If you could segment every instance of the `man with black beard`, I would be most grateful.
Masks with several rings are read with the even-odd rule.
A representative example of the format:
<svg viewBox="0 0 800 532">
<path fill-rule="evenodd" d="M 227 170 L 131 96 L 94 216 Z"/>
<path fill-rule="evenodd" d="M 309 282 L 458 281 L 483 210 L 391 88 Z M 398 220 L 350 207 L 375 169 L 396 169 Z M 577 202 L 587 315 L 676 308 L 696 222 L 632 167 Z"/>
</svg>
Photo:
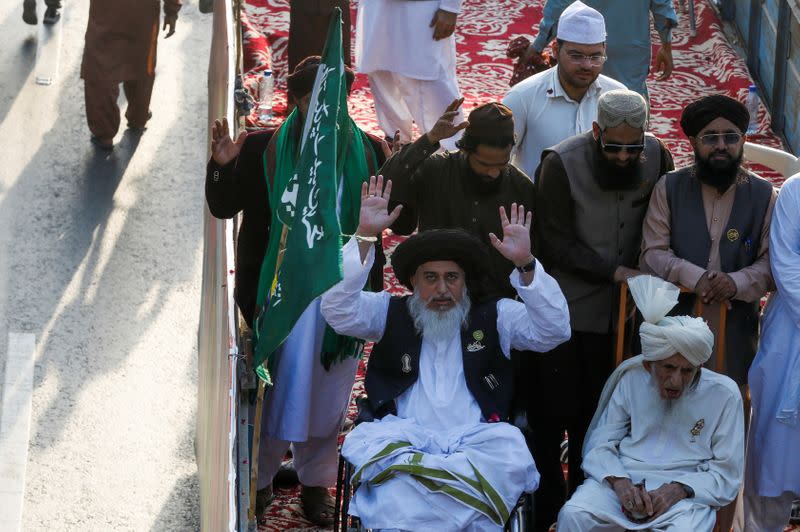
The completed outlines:
<svg viewBox="0 0 800 532">
<path fill-rule="evenodd" d="M 529 212 L 533 210 L 533 184 L 527 176 L 510 163 L 511 152 L 514 145 L 514 119 L 511 110 L 501 103 L 492 102 L 477 107 L 469 114 L 468 121 L 454 124 L 463 99 L 453 101 L 430 131 L 392 156 L 381 169 L 381 173 L 393 182 L 391 201 L 393 209 L 398 204 L 403 206 L 402 213 L 390 228 L 397 234 L 410 234 L 416 229 L 462 228 L 489 246 L 489 233 L 499 234 L 501 227 L 497 214 L 499 206 L 508 209 L 513 202 L 524 207 Z M 515 292 L 508 280 L 514 265 L 496 250 L 490 248 L 487 288 L 498 297 L 515 297 Z M 442 140 L 451 137 L 463 129 L 465 134 L 457 141 L 458 151 L 436 153 Z"/>
<path fill-rule="evenodd" d="M 535 493 L 536 530 L 548 530 L 566 496 L 560 461 L 560 445 L 565 429 L 569 435 L 569 494 L 584 480 L 581 468 L 581 449 L 585 433 L 604 383 L 614 367 L 613 341 L 618 302 L 618 283 L 637 273 L 636 269 L 641 243 L 641 226 L 651 192 L 659 178 L 673 168 L 671 154 L 660 141 L 645 131 L 648 111 L 646 101 L 638 93 L 624 89 L 606 92 L 598 101 L 597 119 L 592 125 L 592 131 L 572 137 L 545 151 L 536 176 L 536 201 L 535 248 L 543 263 L 559 283 L 568 301 L 572 331 L 571 340 L 555 349 L 551 356 L 524 359 L 532 366 L 525 374 L 531 375 L 527 413 L 533 432 L 531 446 L 542 473 L 541 488 Z"/>
<path fill-rule="evenodd" d="M 694 150 L 695 164 L 670 173 L 655 188 L 643 226 L 642 269 L 693 290 L 695 294 L 683 294 L 676 312 L 689 314 L 698 295 L 705 305 L 704 316 L 717 336 L 720 303 L 728 306 L 725 368 L 715 368 L 713 360 L 710 367 L 731 377 L 741 386 L 746 382 L 747 372 L 757 348 L 759 301 L 773 285 L 768 254 L 770 220 L 777 193 L 769 182 L 742 167 L 744 136 L 750 115 L 743 104 L 726 96 L 715 95 L 702 98 L 687 106 L 681 117 L 681 125 Z"/>
</svg>

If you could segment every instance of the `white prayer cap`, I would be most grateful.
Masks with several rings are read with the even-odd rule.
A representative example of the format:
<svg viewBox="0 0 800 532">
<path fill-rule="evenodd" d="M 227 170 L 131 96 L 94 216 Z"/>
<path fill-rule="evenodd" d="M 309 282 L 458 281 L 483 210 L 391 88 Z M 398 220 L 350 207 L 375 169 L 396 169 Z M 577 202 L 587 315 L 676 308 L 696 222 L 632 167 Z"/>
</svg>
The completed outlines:
<svg viewBox="0 0 800 532">
<path fill-rule="evenodd" d="M 577 0 L 571 4 L 564 10 L 559 18 L 556 37 L 561 40 L 579 44 L 593 44 L 604 43 L 606 40 L 606 29 L 603 15 L 598 11 Z"/>
<path fill-rule="evenodd" d="M 694 366 L 700 366 L 708 360 L 712 352 L 714 339 L 713 334 L 703 319 L 686 316 L 666 317 L 667 313 L 677 304 L 679 289 L 671 283 L 649 275 L 642 275 L 629 279 L 628 284 L 633 298 L 645 321 L 640 328 L 640 335 L 644 360 L 652 361 L 663 360 L 679 353 Z"/>
<path fill-rule="evenodd" d="M 611 127 L 616 127 L 624 123 L 636 129 L 645 129 L 648 113 L 648 103 L 639 93 L 625 89 L 615 89 L 602 94 L 598 100 L 597 123 L 602 131 Z"/>
</svg>

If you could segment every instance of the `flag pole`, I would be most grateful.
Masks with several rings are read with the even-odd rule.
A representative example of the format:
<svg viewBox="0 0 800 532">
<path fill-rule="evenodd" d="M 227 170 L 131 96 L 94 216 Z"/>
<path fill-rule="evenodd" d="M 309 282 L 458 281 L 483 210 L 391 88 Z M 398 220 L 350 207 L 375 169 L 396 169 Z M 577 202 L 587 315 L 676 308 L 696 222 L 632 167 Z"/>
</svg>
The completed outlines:
<svg viewBox="0 0 800 532">
<path fill-rule="evenodd" d="M 263 413 L 263 407 L 266 384 L 264 379 L 258 378 L 259 385 L 257 390 L 253 440 L 251 454 L 250 487 L 250 503 L 248 513 L 248 519 L 252 522 L 256 520 L 255 512 L 256 510 L 255 505 L 257 493 L 258 466 L 259 460 L 260 438 Z M 278 256 L 277 257 L 275 271 L 273 279 L 277 277 L 283 259 L 286 243 L 288 231 L 288 226 L 284 224 L 282 229 Z"/>
</svg>

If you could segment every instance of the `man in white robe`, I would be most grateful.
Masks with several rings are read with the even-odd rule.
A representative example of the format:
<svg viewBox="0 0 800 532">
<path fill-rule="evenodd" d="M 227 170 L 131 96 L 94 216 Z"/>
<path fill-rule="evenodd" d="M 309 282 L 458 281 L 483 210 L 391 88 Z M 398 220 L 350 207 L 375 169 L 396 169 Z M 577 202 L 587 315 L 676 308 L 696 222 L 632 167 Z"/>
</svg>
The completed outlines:
<svg viewBox="0 0 800 532">
<path fill-rule="evenodd" d="M 400 142 L 406 143 L 412 140 L 413 122 L 421 134 L 428 132 L 438 120 L 441 110 L 460 97 L 456 74 L 456 52 L 454 32 L 462 0 L 367 0 L 359 2 L 358 8 L 355 51 L 357 71 L 368 75 L 379 125 L 388 137 L 393 138 L 398 130 Z M 458 136 L 441 142 L 445 150 L 454 150 Z M 460 110 L 456 123 L 463 121 L 464 115 Z"/>
<path fill-rule="evenodd" d="M 501 530 L 521 493 L 535 491 L 540 477 L 520 431 L 507 421 L 514 373 L 509 359 L 511 349 L 545 351 L 570 338 L 567 304 L 558 286 L 531 254 L 529 234 L 532 214 L 512 203 L 509 218 L 501 206 L 502 240 L 491 234 L 492 245 L 518 268 L 509 277 L 521 300 L 481 298 L 479 284 L 485 273 L 487 254 L 479 239 L 459 229 L 438 229 L 420 232 L 398 246 L 391 258 L 397 278 L 415 291 L 409 299 L 362 291 L 374 254 L 369 243 L 398 217 L 401 206 L 386 214 L 391 183 L 383 191 L 381 176 L 363 191 L 360 223 L 356 236 L 343 249 L 344 279 L 322 296 L 322 314 L 337 332 L 376 341 L 367 369 L 366 388 L 376 421 L 361 423 L 346 437 L 341 454 L 356 467 L 353 482 L 358 485 L 349 512 L 360 517 L 365 528 L 413 530 Z"/>
<path fill-rule="evenodd" d="M 745 531 L 750 532 L 782 532 L 788 522 L 793 500 L 800 498 L 800 177 L 796 176 L 786 181 L 782 187 L 775 206 L 770 233 L 770 263 L 777 290 L 771 297 L 763 316 L 759 350 L 748 374 L 752 404 L 751 424 L 748 436 L 746 478 L 744 493 Z"/>
<path fill-rule="evenodd" d="M 744 461 L 744 433 L 742 398 L 737 386 L 730 378 L 700 367 L 712 353 L 713 335 L 703 319 L 684 316 L 664 317 L 677 302 L 679 290 L 668 282 L 649 276 L 638 276 L 629 280 L 631 293 L 645 320 L 640 329 L 643 355 L 631 358 L 618 367 L 606 384 L 584 445 L 583 469 L 588 478 L 560 511 L 557 530 L 566 532 L 639 530 L 711 532 L 716 520 L 715 511 L 734 500 L 741 484 Z"/>
<path fill-rule="evenodd" d="M 558 24 L 557 42 L 552 46 L 559 65 L 527 78 L 511 88 L 502 102 L 513 111 L 517 141 L 512 158 L 513 164 L 535 179 L 535 173 L 541 161 L 543 151 L 570 137 L 591 131 L 593 122 L 597 120 L 598 101 L 601 95 L 611 90 L 625 89 L 625 85 L 601 73 L 606 57 L 606 26 L 602 14 L 577 0 L 561 13 Z"/>
</svg>

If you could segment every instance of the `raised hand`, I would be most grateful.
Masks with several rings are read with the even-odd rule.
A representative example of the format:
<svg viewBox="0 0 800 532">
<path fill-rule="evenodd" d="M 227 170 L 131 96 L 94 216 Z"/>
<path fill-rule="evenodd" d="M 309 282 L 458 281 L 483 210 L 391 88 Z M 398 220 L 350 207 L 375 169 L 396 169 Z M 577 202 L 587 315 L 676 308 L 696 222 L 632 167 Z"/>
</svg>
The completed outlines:
<svg viewBox="0 0 800 532">
<path fill-rule="evenodd" d="M 457 14 L 440 9 L 438 9 L 434 15 L 429 26 L 434 28 L 433 39 L 438 41 L 446 38 L 453 34 L 456 24 L 457 18 Z"/>
<path fill-rule="evenodd" d="M 505 209 L 502 205 L 499 210 L 503 233 L 503 240 L 499 239 L 494 233 L 490 233 L 489 237 L 492 244 L 502 255 L 517 266 L 523 266 L 529 264 L 534 258 L 531 252 L 530 231 L 532 220 L 532 211 L 525 212 L 525 206 L 512 203 L 510 211 L 510 217 L 506 215 Z"/>
<path fill-rule="evenodd" d="M 459 114 L 458 110 L 464 101 L 464 98 L 460 98 L 453 101 L 446 109 L 431 129 L 426 134 L 430 142 L 435 144 L 442 140 L 453 136 L 470 124 L 467 120 L 455 126 L 453 121 Z"/>
<path fill-rule="evenodd" d="M 400 214 L 403 205 L 399 205 L 389 214 L 388 205 L 391 194 L 392 184 L 391 180 L 387 180 L 385 188 L 383 175 L 369 177 L 369 181 L 362 184 L 361 202 L 359 224 L 356 234 L 360 236 L 369 237 L 378 236 L 396 220 Z"/>
<path fill-rule="evenodd" d="M 400 134 L 400 130 L 396 130 L 390 145 L 391 155 L 393 155 L 401 150 L 404 144 L 401 140 Z"/>
<path fill-rule="evenodd" d="M 239 154 L 247 136 L 246 132 L 241 133 L 235 142 L 231 139 L 227 118 L 220 120 L 216 120 L 212 128 L 212 141 L 211 145 L 212 153 L 212 157 L 217 164 L 224 165 L 236 158 Z"/>
</svg>

